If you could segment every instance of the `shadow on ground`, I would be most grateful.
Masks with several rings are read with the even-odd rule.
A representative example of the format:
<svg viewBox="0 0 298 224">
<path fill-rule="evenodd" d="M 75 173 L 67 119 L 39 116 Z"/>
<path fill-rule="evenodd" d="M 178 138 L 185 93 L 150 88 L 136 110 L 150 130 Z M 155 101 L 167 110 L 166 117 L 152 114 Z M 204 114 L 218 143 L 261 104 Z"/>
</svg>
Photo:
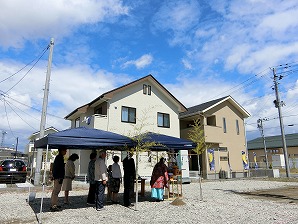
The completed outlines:
<svg viewBox="0 0 298 224">
<path fill-rule="evenodd" d="M 230 189 L 230 192 L 241 195 L 247 196 L 251 198 L 258 199 L 263 199 L 275 201 L 279 202 L 292 203 L 298 203 L 298 193 L 297 195 L 298 190 L 298 186 L 290 186 L 292 187 L 287 187 L 275 189 L 260 190 L 248 192 L 243 192 L 231 191 Z"/>
<path fill-rule="evenodd" d="M 63 197 L 64 196 L 60 195 L 59 200 L 59 202 L 61 206 L 61 210 L 72 209 L 79 209 L 83 208 L 92 207 L 92 206 L 87 205 L 87 195 L 73 196 L 70 195 L 70 200 L 71 204 L 67 205 L 63 204 Z M 41 202 L 41 198 L 35 198 L 34 201 L 29 203 L 29 204 L 34 212 L 36 214 L 40 213 Z M 44 198 L 43 200 L 42 211 L 45 212 L 50 212 L 50 198 Z M 150 192 L 146 192 L 144 196 L 139 196 L 138 198 L 138 202 L 140 203 L 146 201 L 151 201 L 151 194 Z M 123 193 L 119 193 L 118 195 L 120 203 L 120 205 L 123 205 Z M 114 205 L 110 202 L 106 202 L 106 194 L 105 196 L 105 206 L 109 206 Z M 135 199 L 131 199 L 131 203 L 135 203 Z"/>
</svg>

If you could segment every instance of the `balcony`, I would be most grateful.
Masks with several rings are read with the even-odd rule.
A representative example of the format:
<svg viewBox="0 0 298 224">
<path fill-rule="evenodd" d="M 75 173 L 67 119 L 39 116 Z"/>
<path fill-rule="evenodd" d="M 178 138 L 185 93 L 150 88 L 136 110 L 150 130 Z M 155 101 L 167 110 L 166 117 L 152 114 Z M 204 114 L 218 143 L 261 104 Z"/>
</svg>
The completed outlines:
<svg viewBox="0 0 298 224">
<path fill-rule="evenodd" d="M 223 131 L 221 127 L 215 126 L 204 125 L 205 137 L 205 141 L 209 143 L 222 143 Z M 188 137 L 188 132 L 193 128 L 191 127 L 188 128 L 180 130 L 181 139 L 182 138 L 187 139 Z"/>
<path fill-rule="evenodd" d="M 204 126 L 205 134 L 205 141 L 209 143 L 222 143 L 223 135 L 224 134 L 222 128 L 217 126 L 212 126 L 206 125 Z"/>
<path fill-rule="evenodd" d="M 108 122 L 108 120 L 107 115 L 98 114 L 94 114 L 93 116 L 92 114 L 92 118 L 89 126 L 90 127 L 98 129 L 107 130 Z"/>
</svg>

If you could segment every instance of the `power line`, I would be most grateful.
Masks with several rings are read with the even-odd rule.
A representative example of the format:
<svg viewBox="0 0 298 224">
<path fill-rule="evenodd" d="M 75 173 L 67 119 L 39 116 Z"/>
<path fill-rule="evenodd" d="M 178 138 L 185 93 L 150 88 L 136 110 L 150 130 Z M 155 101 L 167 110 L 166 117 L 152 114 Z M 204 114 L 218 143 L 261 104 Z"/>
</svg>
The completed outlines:
<svg viewBox="0 0 298 224">
<path fill-rule="evenodd" d="M 24 122 L 29 126 L 36 131 L 38 130 L 32 126 L 27 122 L 13 109 L 9 103 L 10 102 L 6 102 L 7 104 L 16 115 Z M 5 99 L 4 100 L 5 102 Z"/>
<path fill-rule="evenodd" d="M 225 93 L 229 92 L 231 93 L 228 95 L 231 95 L 230 94 L 240 90 L 245 88 L 259 80 L 264 77 L 268 77 L 267 76 L 269 73 L 269 71 L 266 73 L 260 76 L 259 75 L 263 73 L 267 70 L 269 69 L 267 68 L 262 71 L 242 82 L 227 90 L 218 94 L 212 98 L 215 98 L 219 96 L 225 95 Z M 229 91 L 233 90 L 234 88 L 235 90 L 231 92 Z M 248 84 L 244 84 L 248 82 L 249 82 Z M 252 79 L 257 79 L 255 80 Z"/>
<path fill-rule="evenodd" d="M 1 83 L 9 79 L 20 72 L 36 60 L 38 59 L 36 58 L 30 62 L 23 67 L 19 70 L 8 77 L 1 81 L 0 82 Z M 44 48 L 41 54 L 42 56 L 38 58 L 41 58 L 44 54 L 49 48 L 49 44 L 45 49 Z"/>
<path fill-rule="evenodd" d="M 1 95 L 10 99 L 22 105 L 34 110 L 40 112 L 41 114 L 41 110 L 28 105 L 21 102 L 13 98 L 6 94 L 2 93 L 2 95 L 0 92 L 0 95 Z M 64 119 L 64 118 L 57 116 L 53 114 L 47 113 L 47 115 L 57 118 L 65 120 Z M 2 91 L 0 90 L 1 93 Z"/>
<path fill-rule="evenodd" d="M 8 124 L 10 131 L 14 137 L 15 139 L 16 137 L 14 135 L 13 131 L 12 131 L 8 117 L 7 111 L 6 108 L 5 100 L 3 101 L 4 103 L 5 112 Z"/>
</svg>

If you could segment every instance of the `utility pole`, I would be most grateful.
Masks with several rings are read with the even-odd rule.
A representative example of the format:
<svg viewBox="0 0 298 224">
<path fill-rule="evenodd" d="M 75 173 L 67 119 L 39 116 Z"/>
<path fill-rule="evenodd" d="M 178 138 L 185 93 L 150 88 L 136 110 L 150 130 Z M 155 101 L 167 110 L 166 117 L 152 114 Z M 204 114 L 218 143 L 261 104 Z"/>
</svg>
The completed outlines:
<svg viewBox="0 0 298 224">
<path fill-rule="evenodd" d="M 286 174 L 287 177 L 290 177 L 290 172 L 288 159 L 288 155 L 286 142 L 285 138 L 283 120 L 281 108 L 284 104 L 284 102 L 280 100 L 278 88 L 278 84 L 279 84 L 277 81 L 278 76 L 276 74 L 276 70 L 277 69 L 273 68 L 274 87 L 275 90 L 276 100 L 273 101 L 275 105 L 276 108 L 278 108 L 280 125 L 282 140 L 283 146 L 283 150 L 285 162 Z M 280 75 L 279 80 L 283 78 Z"/>
<path fill-rule="evenodd" d="M 263 139 L 264 150 L 266 163 L 266 169 L 269 169 L 268 163 L 268 159 L 266 145 L 265 137 L 264 133 L 263 122 L 264 121 L 269 119 L 264 118 L 262 119 L 258 119 L 257 122 L 258 123 L 257 126 L 259 129 L 261 133 L 261 135 Z"/>
<path fill-rule="evenodd" d="M 43 138 L 45 129 L 46 117 L 48 101 L 49 87 L 51 70 L 52 58 L 54 43 L 54 38 L 51 38 L 51 40 L 49 46 L 50 50 L 49 54 L 47 70 L 46 79 L 45 85 L 43 102 L 41 118 L 40 129 L 40 138 Z M 43 148 L 38 148 L 37 151 L 36 166 L 34 180 L 34 185 L 39 185 L 40 181 L 40 176 L 42 161 Z M 44 170 L 44 174 L 45 176 L 45 172 Z"/>
<path fill-rule="evenodd" d="M 15 158 L 17 158 L 18 144 L 18 138 L 17 136 L 16 141 L 15 154 Z"/>
</svg>

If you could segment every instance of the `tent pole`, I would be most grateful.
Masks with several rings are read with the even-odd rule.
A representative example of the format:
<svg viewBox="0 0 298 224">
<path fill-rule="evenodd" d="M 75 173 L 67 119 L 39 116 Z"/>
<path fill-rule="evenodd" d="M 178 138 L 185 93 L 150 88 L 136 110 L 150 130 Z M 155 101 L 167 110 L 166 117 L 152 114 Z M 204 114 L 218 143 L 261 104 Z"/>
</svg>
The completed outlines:
<svg viewBox="0 0 298 224">
<path fill-rule="evenodd" d="M 137 211 L 138 197 L 138 168 L 139 156 L 139 152 L 140 151 L 136 150 L 136 197 L 135 195 L 136 199 L 135 206 L 135 211 Z"/>
<path fill-rule="evenodd" d="M 42 210 L 43 206 L 44 192 L 45 188 L 46 172 L 47 168 L 48 152 L 49 147 L 47 144 L 46 155 L 44 169 L 43 176 L 42 191 L 41 203 L 40 208 L 40 212 L 39 216 L 38 223 L 42 223 Z"/>
</svg>

